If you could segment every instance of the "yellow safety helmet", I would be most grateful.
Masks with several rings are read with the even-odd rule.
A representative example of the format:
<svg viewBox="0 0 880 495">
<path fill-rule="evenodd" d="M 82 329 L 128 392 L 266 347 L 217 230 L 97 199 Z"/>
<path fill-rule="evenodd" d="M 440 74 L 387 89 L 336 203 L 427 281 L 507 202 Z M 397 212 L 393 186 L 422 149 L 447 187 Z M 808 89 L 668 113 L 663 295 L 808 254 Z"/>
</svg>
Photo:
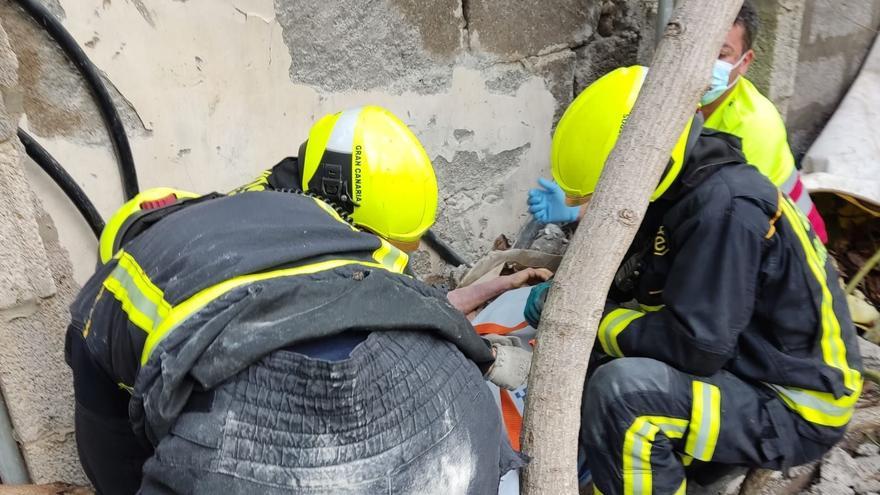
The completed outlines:
<svg viewBox="0 0 880 495">
<path fill-rule="evenodd" d="M 633 107 L 648 71 L 648 67 L 632 66 L 614 70 L 587 87 L 570 105 L 559 122 L 553 137 L 551 161 L 553 177 L 563 190 L 571 204 L 581 204 L 593 193 L 605 164 Z M 669 165 L 651 197 L 652 201 L 660 197 L 676 179 L 682 169 L 688 140 L 693 121 L 691 120 L 673 148 Z"/>
<path fill-rule="evenodd" d="M 122 246 L 126 238 L 129 228 L 142 215 L 163 207 L 172 205 L 180 201 L 199 197 L 199 195 L 191 192 L 165 187 L 158 187 L 144 190 L 128 201 L 112 215 L 101 233 L 99 241 L 99 256 L 101 263 L 108 263 Z"/>
<path fill-rule="evenodd" d="M 434 224 L 438 200 L 438 186 L 431 162 L 421 143 L 405 124 L 387 110 L 376 106 L 365 106 L 322 117 L 311 129 L 308 140 L 300 147 L 298 164 L 300 168 L 299 185 L 303 191 L 313 193 L 343 210 L 353 224 L 407 248 L 415 248 L 420 238 Z"/>
</svg>

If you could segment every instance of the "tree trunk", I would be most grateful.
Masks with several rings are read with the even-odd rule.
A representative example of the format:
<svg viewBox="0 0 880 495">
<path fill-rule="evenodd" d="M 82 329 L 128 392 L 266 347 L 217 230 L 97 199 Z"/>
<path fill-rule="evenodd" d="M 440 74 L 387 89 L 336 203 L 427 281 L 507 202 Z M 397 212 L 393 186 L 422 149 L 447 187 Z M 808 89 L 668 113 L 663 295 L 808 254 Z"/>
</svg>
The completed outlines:
<svg viewBox="0 0 880 495">
<path fill-rule="evenodd" d="M 656 186 L 669 159 L 671 149 L 694 112 L 699 98 L 705 90 L 724 37 L 732 25 L 743 0 L 683 0 L 674 13 L 656 53 L 644 87 L 608 161 L 587 212 L 567 251 L 556 277 L 543 312 L 530 374 L 523 435 L 523 451 L 533 459 L 523 474 L 523 494 L 577 494 L 576 449 L 580 419 L 580 401 L 587 365 L 612 279 L 641 222 L 648 205 L 648 199 Z"/>
</svg>

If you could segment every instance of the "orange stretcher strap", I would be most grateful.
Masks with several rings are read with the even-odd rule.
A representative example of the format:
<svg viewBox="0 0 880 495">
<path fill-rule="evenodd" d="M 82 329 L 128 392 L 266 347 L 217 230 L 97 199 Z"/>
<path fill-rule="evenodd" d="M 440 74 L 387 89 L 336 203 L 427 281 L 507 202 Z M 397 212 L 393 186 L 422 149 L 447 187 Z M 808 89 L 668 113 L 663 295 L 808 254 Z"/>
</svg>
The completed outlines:
<svg viewBox="0 0 880 495">
<path fill-rule="evenodd" d="M 528 326 L 528 322 L 524 321 L 514 327 L 508 327 L 495 323 L 481 323 L 474 326 L 476 332 L 480 335 L 492 334 L 505 335 L 524 328 Z"/>
<path fill-rule="evenodd" d="M 500 389 L 500 400 L 502 416 L 510 443 L 513 449 L 518 452 L 520 451 L 520 436 L 522 428 L 522 417 L 507 390 Z"/>
</svg>

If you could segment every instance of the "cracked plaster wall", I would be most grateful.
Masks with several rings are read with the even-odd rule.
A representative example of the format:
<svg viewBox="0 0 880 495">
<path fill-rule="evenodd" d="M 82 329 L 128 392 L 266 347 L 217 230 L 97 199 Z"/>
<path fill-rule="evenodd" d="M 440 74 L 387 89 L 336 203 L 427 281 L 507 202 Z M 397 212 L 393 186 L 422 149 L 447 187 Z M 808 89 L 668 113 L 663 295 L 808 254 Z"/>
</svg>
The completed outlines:
<svg viewBox="0 0 880 495">
<path fill-rule="evenodd" d="M 76 1 L 52 0 L 52 9 L 109 81 L 129 133 L 142 188 L 168 184 L 197 192 L 232 189 L 297 149 L 312 122 L 327 112 L 369 103 L 387 106 L 413 128 L 434 161 L 440 181 L 441 199 L 437 227 L 439 235 L 472 260 L 489 249 L 498 234 L 514 235 L 526 220 L 525 193 L 539 175 L 548 175 L 551 130 L 576 91 L 612 68 L 637 61 L 645 0 L 439 0 L 427 3 L 416 0 L 193 0 L 166 2 L 131 0 Z M 123 202 L 116 165 L 101 122 L 82 83 L 51 42 L 8 0 L 0 0 L 0 15 L 10 26 L 10 42 L 24 63 L 25 126 L 69 169 L 106 218 Z M 83 282 L 92 271 L 96 245 L 84 222 L 50 181 L 31 163 L 28 175 L 59 227 L 61 241 L 71 252 L 77 281 Z"/>
</svg>

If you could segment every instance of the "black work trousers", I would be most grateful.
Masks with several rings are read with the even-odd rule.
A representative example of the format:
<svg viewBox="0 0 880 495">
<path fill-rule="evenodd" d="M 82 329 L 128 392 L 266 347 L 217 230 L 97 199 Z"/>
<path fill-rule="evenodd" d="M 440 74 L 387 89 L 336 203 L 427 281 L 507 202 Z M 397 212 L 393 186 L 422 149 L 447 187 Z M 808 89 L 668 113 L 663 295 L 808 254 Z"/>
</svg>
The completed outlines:
<svg viewBox="0 0 880 495">
<path fill-rule="evenodd" d="M 686 481 L 685 467 L 695 460 L 782 470 L 820 458 L 835 443 L 826 441 L 843 430 L 820 431 L 788 409 L 780 399 L 763 386 L 749 383 L 726 371 L 707 377 L 687 374 L 656 360 L 641 358 L 619 358 L 599 366 L 589 378 L 583 396 L 580 450 L 592 472 L 597 491 L 606 495 L 631 494 L 684 494 Z M 812 430 L 818 433 L 810 439 Z"/>
<path fill-rule="evenodd" d="M 142 444 L 131 429 L 128 412 L 129 393 L 115 385 L 113 380 L 99 367 L 90 354 L 84 341 L 74 332 L 67 332 L 67 360 L 73 372 L 75 395 L 75 432 L 78 451 L 83 469 L 99 495 L 121 495 L 136 494 L 141 484 L 143 465 L 152 454 L 152 448 Z"/>
</svg>

